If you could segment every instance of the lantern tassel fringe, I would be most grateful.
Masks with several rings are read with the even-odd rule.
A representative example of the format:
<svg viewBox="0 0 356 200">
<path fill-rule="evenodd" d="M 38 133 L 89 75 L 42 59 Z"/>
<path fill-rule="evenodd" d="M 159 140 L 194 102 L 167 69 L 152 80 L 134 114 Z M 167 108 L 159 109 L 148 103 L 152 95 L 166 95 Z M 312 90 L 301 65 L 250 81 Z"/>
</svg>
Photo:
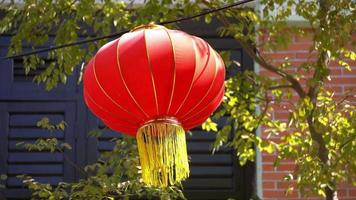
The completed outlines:
<svg viewBox="0 0 356 200">
<path fill-rule="evenodd" d="M 153 122 L 143 126 L 138 130 L 137 139 L 140 161 L 142 169 L 142 174 L 143 182 L 149 185 L 157 187 L 165 187 L 179 183 L 189 176 L 189 169 L 186 142 L 184 129 L 180 125 L 164 122 Z"/>
</svg>

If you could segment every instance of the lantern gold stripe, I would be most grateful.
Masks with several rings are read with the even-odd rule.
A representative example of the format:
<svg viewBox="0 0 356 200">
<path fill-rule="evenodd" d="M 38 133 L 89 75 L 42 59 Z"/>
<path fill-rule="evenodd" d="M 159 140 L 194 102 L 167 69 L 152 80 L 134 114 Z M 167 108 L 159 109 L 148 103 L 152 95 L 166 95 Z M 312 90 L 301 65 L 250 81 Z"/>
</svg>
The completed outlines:
<svg viewBox="0 0 356 200">
<path fill-rule="evenodd" d="M 147 118 L 149 118 L 148 114 L 146 113 L 136 100 L 132 94 L 125 81 L 125 79 L 122 74 L 120 62 L 119 53 L 120 44 L 121 38 L 119 41 L 118 39 L 117 46 L 117 64 L 119 71 L 120 76 L 123 82 L 124 86 L 126 89 L 126 90 L 133 101 L 136 105 Z"/>
<path fill-rule="evenodd" d="M 107 113 L 108 114 L 113 115 L 113 112 L 111 112 L 106 109 L 96 102 L 93 98 L 88 92 L 86 96 L 96 107 L 97 105 L 97 108 Z M 137 124 L 133 123 L 131 122 L 133 121 L 127 120 L 124 118 L 120 117 L 120 121 L 121 120 L 127 123 L 132 125 L 133 126 L 137 126 Z M 140 121 L 142 123 L 144 122 L 141 118 Z"/>
<path fill-rule="evenodd" d="M 217 59 L 216 54 L 213 49 L 212 50 L 209 44 L 210 53 L 211 52 L 213 54 L 215 63 L 214 65 L 215 67 L 215 71 L 213 80 L 208 90 L 205 94 L 203 98 L 201 98 L 199 102 L 187 112 L 181 117 L 183 118 L 191 113 L 195 108 L 201 104 L 209 94 L 215 83 L 216 77 L 217 77 L 218 69 L 217 63 L 218 57 Z"/>
<path fill-rule="evenodd" d="M 185 103 L 190 93 L 193 86 L 195 71 L 196 73 L 197 63 L 197 55 L 196 51 L 197 51 L 196 47 L 196 43 L 194 41 L 192 37 L 190 37 L 192 41 L 194 52 L 195 56 L 194 54 L 195 61 L 194 72 L 193 78 L 190 85 L 189 89 L 185 96 L 185 97 L 175 113 L 176 115 L 178 112 Z"/>
<path fill-rule="evenodd" d="M 148 51 L 148 47 L 146 37 L 146 31 L 148 30 L 144 29 L 143 32 L 144 32 L 144 36 L 143 36 L 145 44 L 145 47 L 147 58 L 149 65 L 151 78 L 152 84 L 153 89 L 154 93 L 156 108 L 157 116 L 159 113 L 159 108 L 158 104 L 157 93 L 156 86 L 153 74 L 153 70 L 151 61 Z"/>
<path fill-rule="evenodd" d="M 174 91 L 175 91 L 176 77 L 176 61 L 175 50 L 172 39 L 170 35 L 168 30 L 167 29 L 163 29 L 167 34 L 172 48 L 173 56 L 173 68 L 174 66 L 173 72 L 174 70 L 173 78 L 172 82 L 173 82 L 171 93 L 170 99 L 167 110 L 167 114 L 169 113 L 170 109 L 173 99 Z"/>
<path fill-rule="evenodd" d="M 131 115 L 137 119 L 141 121 L 143 119 L 140 119 L 135 115 L 124 108 L 110 97 L 102 86 L 98 80 L 96 70 L 96 64 L 95 62 L 96 58 L 96 54 L 93 59 L 93 72 L 95 80 L 97 83 L 100 89 L 109 100 L 119 108 L 124 111 Z"/>
<path fill-rule="evenodd" d="M 209 45 L 208 48 L 209 46 L 208 56 L 207 60 L 204 66 L 204 68 L 200 73 L 195 80 L 192 81 L 191 89 L 192 88 L 193 88 L 199 78 L 204 72 L 207 68 L 207 66 L 208 66 L 212 51 L 211 50 Z M 176 110 L 175 115 L 176 115 L 183 106 L 185 102 L 186 101 L 182 102 L 178 109 Z M 190 91 L 186 93 L 186 95 L 185 99 L 187 99 L 191 93 L 191 90 L 188 90 Z"/>
<path fill-rule="evenodd" d="M 219 95 L 216 95 L 216 96 L 212 101 L 205 105 L 207 105 L 206 107 L 202 109 L 197 112 L 196 112 L 193 114 L 182 120 L 182 122 L 185 122 L 194 117 L 198 115 L 207 109 L 205 108 L 208 108 L 208 104 L 209 106 L 212 102 L 213 104 L 218 97 L 219 99 Z M 218 94 L 224 90 L 224 85 L 222 85 L 221 89 L 220 89 Z"/>
</svg>

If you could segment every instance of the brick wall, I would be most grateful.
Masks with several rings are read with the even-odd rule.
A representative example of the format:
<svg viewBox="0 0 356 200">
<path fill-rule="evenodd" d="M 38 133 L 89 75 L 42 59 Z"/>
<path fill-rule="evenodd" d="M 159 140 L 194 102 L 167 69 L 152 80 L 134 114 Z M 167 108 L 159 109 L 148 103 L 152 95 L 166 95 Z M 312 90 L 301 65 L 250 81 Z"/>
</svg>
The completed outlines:
<svg viewBox="0 0 356 200">
<path fill-rule="evenodd" d="M 300 200 L 308 199 L 312 200 L 323 199 L 319 197 L 302 197 L 298 192 L 294 192 L 286 196 L 285 191 L 289 184 L 282 179 L 289 172 L 294 170 L 294 161 L 283 161 L 277 169 L 272 166 L 276 156 L 262 152 L 262 184 L 263 200 Z M 315 61 L 315 53 L 309 53 L 309 48 L 311 44 L 311 35 L 302 38 L 295 36 L 288 48 L 273 52 L 263 52 L 266 58 L 267 58 L 272 62 L 276 64 L 283 62 L 286 56 L 288 57 L 293 66 L 298 66 L 306 61 L 312 62 Z M 351 65 L 352 71 L 350 72 L 346 70 L 335 62 L 331 62 L 331 81 L 327 81 L 327 86 L 335 92 L 335 98 L 339 98 L 349 90 L 352 89 L 356 92 L 356 62 L 352 62 Z M 340 200 L 356 200 L 356 188 L 346 184 L 340 186 L 338 192 Z M 288 104 L 282 104 L 279 106 L 274 106 L 274 111 L 271 113 L 274 118 L 282 120 L 287 120 L 288 116 Z M 271 77 L 277 77 L 272 73 L 260 67 L 260 74 Z M 300 73 L 306 73 L 302 71 L 297 71 L 296 68 L 291 70 Z M 356 103 L 356 98 L 352 97 L 350 100 Z M 266 133 L 265 135 L 262 128 L 262 137 L 266 137 Z M 280 136 L 272 139 L 278 141 Z M 355 34 L 353 39 L 356 39 L 356 35 Z"/>
</svg>

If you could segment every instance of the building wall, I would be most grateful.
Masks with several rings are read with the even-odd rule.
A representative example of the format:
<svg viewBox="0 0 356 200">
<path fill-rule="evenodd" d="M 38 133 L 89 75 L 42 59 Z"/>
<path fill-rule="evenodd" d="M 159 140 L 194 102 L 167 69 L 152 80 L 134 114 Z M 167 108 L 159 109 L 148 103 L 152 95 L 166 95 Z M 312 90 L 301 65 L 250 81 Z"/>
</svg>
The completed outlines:
<svg viewBox="0 0 356 200">
<path fill-rule="evenodd" d="M 262 180 L 261 180 L 263 200 L 282 200 L 286 199 L 291 200 L 300 200 L 308 199 L 312 200 L 323 199 L 319 197 L 302 197 L 299 193 L 294 192 L 287 196 L 285 195 L 285 191 L 290 184 L 282 180 L 283 178 L 288 172 L 292 172 L 295 166 L 293 161 L 283 161 L 277 169 L 272 166 L 276 156 L 266 153 L 262 153 L 261 166 L 262 172 L 260 172 Z M 288 57 L 293 66 L 298 66 L 307 61 L 311 62 L 315 61 L 316 53 L 309 53 L 309 48 L 312 44 L 311 35 L 304 37 L 300 37 L 294 36 L 292 42 L 286 49 L 282 49 L 274 52 L 263 52 L 264 54 L 272 63 L 277 64 L 283 62 L 286 56 Z M 356 91 L 356 62 L 352 60 L 351 65 L 352 72 L 347 71 L 336 62 L 330 62 L 331 72 L 331 81 L 327 81 L 326 84 L 329 89 L 335 92 L 335 98 L 338 99 L 342 98 L 343 94 L 350 90 Z M 340 200 L 356 200 L 356 188 L 346 184 L 342 184 L 339 188 L 338 193 Z M 274 106 L 274 112 L 271 113 L 273 118 L 283 120 L 287 120 L 289 114 L 287 110 L 288 106 L 287 104 L 282 104 L 279 106 Z M 262 75 L 277 78 L 277 76 L 261 67 L 255 66 L 259 68 L 258 72 Z M 355 96 L 348 99 L 356 104 L 356 96 Z M 290 70 L 299 73 L 304 73 L 297 70 L 297 67 Z M 277 143 L 282 135 L 273 138 Z M 261 132 L 263 138 L 267 137 L 267 135 L 263 133 L 263 128 Z M 262 42 L 265 38 L 261 38 Z M 354 40 L 356 37 L 354 34 Z"/>
</svg>

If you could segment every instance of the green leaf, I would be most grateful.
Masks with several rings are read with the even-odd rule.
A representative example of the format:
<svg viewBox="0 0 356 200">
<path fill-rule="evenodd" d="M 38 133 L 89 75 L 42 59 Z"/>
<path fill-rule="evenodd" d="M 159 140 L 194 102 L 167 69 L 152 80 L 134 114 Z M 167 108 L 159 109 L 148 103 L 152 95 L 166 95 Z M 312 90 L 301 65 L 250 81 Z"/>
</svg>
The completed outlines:
<svg viewBox="0 0 356 200">
<path fill-rule="evenodd" d="M 202 125 L 202 129 L 207 131 L 211 131 L 211 130 L 216 132 L 218 131 L 217 127 L 217 123 L 213 122 L 209 117 Z"/>
<path fill-rule="evenodd" d="M 94 137 L 98 138 L 103 134 L 102 130 L 98 129 L 94 129 L 90 131 L 89 130 L 88 134 L 90 137 Z"/>
<path fill-rule="evenodd" d="M 72 149 L 71 145 L 67 143 L 61 143 L 60 147 L 61 146 L 63 148 L 70 150 Z"/>
<path fill-rule="evenodd" d="M 0 180 L 6 180 L 8 178 L 6 174 L 1 174 L 0 176 Z"/>
</svg>

